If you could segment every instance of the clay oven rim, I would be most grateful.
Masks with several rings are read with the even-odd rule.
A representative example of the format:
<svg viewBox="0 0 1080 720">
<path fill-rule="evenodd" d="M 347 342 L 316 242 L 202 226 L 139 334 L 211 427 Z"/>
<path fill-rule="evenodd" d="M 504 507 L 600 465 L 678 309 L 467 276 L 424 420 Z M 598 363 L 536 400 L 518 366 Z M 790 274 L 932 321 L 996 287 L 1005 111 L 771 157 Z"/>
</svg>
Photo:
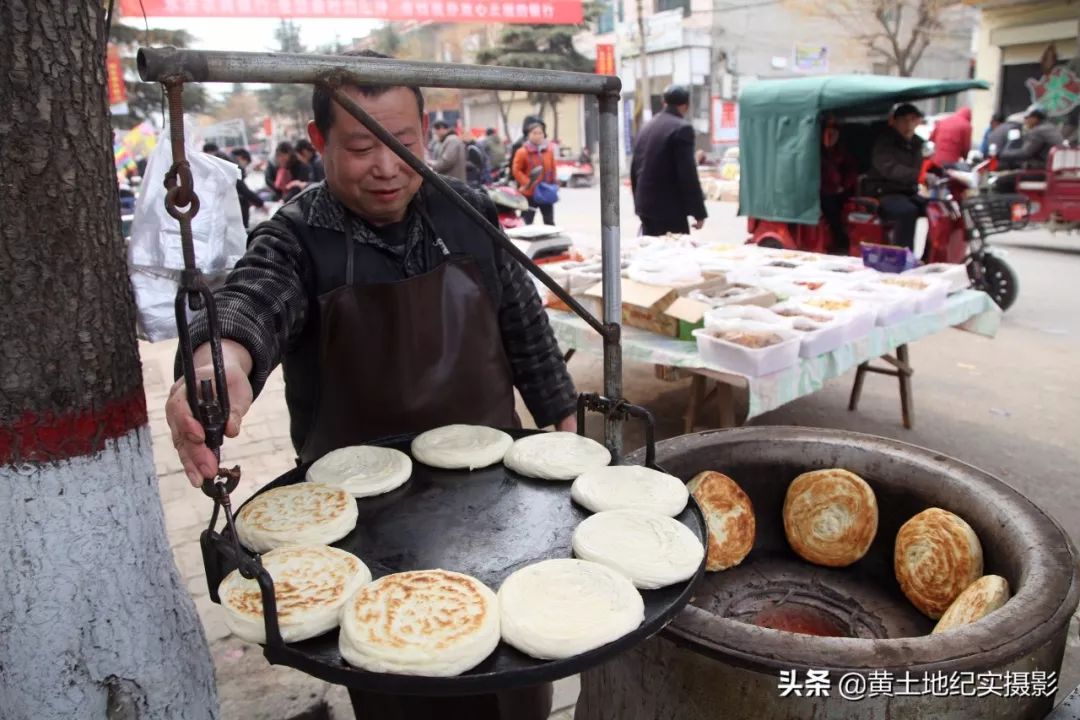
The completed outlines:
<svg viewBox="0 0 1080 720">
<path fill-rule="evenodd" d="M 1012 487 L 975 467 L 924 448 L 881 437 L 838 430 L 773 426 L 711 431 L 672 438 L 657 444 L 657 462 L 685 480 L 702 469 L 724 470 L 721 458 L 736 451 L 774 454 L 788 463 L 796 458 L 808 468 L 828 466 L 814 457 L 840 458 L 850 454 L 849 469 L 860 473 L 859 457 L 867 457 L 883 474 L 888 467 L 911 469 L 904 479 L 907 489 L 927 499 L 926 507 L 937 505 L 957 512 L 970 522 L 981 537 L 991 532 L 1009 534 L 1021 569 L 1019 582 L 1009 603 L 979 623 L 944 634 L 881 640 L 816 637 L 766 629 L 721 617 L 690 604 L 663 631 L 666 638 L 698 652 L 748 668 L 773 672 L 794 668 L 841 670 L 891 669 L 918 672 L 1003 666 L 1054 640 L 1067 625 L 1080 600 L 1077 553 L 1068 536 L 1055 521 Z M 721 465 L 707 468 L 690 458 L 705 453 Z M 882 481 L 871 468 L 861 468 L 872 485 Z M 640 451 L 626 461 L 643 462 Z"/>
</svg>

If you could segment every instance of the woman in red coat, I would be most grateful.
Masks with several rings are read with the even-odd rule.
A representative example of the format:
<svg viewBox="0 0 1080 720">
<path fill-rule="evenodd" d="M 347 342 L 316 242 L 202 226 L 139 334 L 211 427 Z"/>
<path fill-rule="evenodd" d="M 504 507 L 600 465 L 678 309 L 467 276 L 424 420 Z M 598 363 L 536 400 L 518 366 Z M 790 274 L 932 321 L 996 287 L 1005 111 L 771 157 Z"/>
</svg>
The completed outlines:
<svg viewBox="0 0 1080 720">
<path fill-rule="evenodd" d="M 525 131 L 526 140 L 514 155 L 512 162 L 512 173 L 521 191 L 527 198 L 531 208 L 539 208 L 545 225 L 554 225 L 553 212 L 553 204 L 540 204 L 534 198 L 537 186 L 540 182 L 557 184 L 554 153 L 546 138 L 546 126 L 541 122 L 534 122 Z M 522 217 L 526 224 L 532 224 L 536 211 L 531 209 L 523 212 Z M 532 171 L 538 167 L 542 169 L 536 178 L 531 177 Z"/>
</svg>

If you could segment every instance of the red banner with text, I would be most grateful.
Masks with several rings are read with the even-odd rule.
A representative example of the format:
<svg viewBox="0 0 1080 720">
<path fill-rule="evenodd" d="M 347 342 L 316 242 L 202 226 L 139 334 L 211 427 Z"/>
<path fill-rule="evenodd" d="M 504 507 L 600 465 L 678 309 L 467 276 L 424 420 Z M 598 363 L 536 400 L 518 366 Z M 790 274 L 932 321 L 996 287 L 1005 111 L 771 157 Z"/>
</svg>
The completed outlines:
<svg viewBox="0 0 1080 720">
<path fill-rule="evenodd" d="M 143 16 L 143 10 L 148 17 L 260 17 L 294 19 L 301 18 L 328 18 L 332 19 L 371 18 L 394 21 L 485 22 L 547 24 L 579 24 L 583 22 L 583 0 L 530 0 L 526 2 L 504 2 L 500 0 L 142 0 L 141 7 L 139 0 L 120 0 L 120 10 L 126 16 Z"/>
</svg>

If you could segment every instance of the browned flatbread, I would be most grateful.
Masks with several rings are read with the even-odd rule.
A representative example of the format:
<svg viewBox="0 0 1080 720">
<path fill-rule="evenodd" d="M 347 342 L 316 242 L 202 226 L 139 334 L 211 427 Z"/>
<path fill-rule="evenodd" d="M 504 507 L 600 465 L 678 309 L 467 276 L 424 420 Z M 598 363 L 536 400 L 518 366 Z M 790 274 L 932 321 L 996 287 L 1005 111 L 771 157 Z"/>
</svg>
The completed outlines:
<svg viewBox="0 0 1080 720">
<path fill-rule="evenodd" d="M 842 469 L 825 469 L 802 474 L 791 483 L 786 494 L 783 512 L 785 534 L 794 552 L 809 562 L 830 567 L 845 567 L 861 559 L 868 550 L 876 535 L 878 523 L 878 510 L 875 495 L 869 485 L 861 477 Z"/>
<path fill-rule="evenodd" d="M 1010 595 L 1008 582 L 1002 576 L 986 575 L 973 583 L 956 598 L 943 615 L 933 630 L 932 634 L 944 632 L 976 622 L 1004 605 Z"/>
<path fill-rule="evenodd" d="M 980 541 L 972 528 L 959 516 L 939 508 L 929 508 L 911 518 L 898 531 L 894 552 L 894 571 L 902 591 L 916 607 L 930 618 L 938 619 L 961 593 L 981 576 L 983 571 L 983 555 Z"/>
<path fill-rule="evenodd" d="M 705 471 L 695 476 L 687 485 L 702 510 L 708 529 L 708 541 L 706 567 L 707 571 L 720 571 L 736 566 L 747 556 L 753 547 L 756 529 L 756 521 L 751 501 L 739 485 L 726 475 L 713 471 Z"/>
</svg>

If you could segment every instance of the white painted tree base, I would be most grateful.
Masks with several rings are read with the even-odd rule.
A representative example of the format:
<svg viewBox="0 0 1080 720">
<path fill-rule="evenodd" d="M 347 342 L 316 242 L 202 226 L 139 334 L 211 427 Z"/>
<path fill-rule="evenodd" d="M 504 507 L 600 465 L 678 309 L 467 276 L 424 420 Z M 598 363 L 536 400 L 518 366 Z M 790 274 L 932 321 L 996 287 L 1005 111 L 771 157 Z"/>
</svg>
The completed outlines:
<svg viewBox="0 0 1080 720">
<path fill-rule="evenodd" d="M 195 608 L 178 573 L 167 542 L 148 429 L 144 427 L 109 443 L 101 453 L 45 466 L 0 467 L 0 720 L 169 719 L 197 720 L 218 718 L 218 703 L 212 663 Z"/>
</svg>

